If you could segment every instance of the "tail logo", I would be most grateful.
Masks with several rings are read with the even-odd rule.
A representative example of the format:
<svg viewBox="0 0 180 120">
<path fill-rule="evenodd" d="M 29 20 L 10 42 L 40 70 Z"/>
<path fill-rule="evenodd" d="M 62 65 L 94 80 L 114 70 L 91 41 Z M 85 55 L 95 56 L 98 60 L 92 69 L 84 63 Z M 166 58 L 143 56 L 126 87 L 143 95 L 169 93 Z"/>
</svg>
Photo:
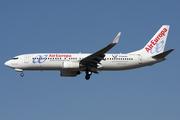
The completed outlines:
<svg viewBox="0 0 180 120">
<path fill-rule="evenodd" d="M 151 54 L 160 53 L 163 49 L 165 45 L 164 46 L 164 41 L 160 41 L 162 42 L 156 43 L 156 47 L 155 45 L 153 50 L 152 48 L 150 51 Z"/>
<path fill-rule="evenodd" d="M 164 42 L 161 41 L 158 45 L 158 41 L 159 41 L 161 37 L 165 36 L 165 34 L 167 31 L 167 30 L 165 27 L 157 36 L 155 39 L 150 41 L 150 44 L 145 47 L 145 48 L 147 52 L 151 51 L 153 47 L 156 45 L 156 50 L 157 50 L 160 48 L 158 47 L 161 43 L 161 48 L 164 43 Z M 153 52 L 151 52 L 151 53 L 152 53 Z"/>
</svg>

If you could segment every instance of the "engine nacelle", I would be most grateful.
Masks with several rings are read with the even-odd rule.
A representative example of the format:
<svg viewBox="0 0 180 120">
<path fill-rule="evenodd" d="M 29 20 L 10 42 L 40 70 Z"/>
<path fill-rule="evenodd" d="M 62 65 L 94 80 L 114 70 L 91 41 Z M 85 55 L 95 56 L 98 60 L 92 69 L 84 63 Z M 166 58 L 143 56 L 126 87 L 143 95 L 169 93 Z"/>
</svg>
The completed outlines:
<svg viewBox="0 0 180 120">
<path fill-rule="evenodd" d="M 60 75 L 64 77 L 74 77 L 80 74 L 80 71 L 71 71 L 61 70 L 61 74 Z"/>
<path fill-rule="evenodd" d="M 79 62 L 76 62 L 66 61 L 62 63 L 62 68 L 69 69 L 75 69 L 79 68 Z"/>
</svg>

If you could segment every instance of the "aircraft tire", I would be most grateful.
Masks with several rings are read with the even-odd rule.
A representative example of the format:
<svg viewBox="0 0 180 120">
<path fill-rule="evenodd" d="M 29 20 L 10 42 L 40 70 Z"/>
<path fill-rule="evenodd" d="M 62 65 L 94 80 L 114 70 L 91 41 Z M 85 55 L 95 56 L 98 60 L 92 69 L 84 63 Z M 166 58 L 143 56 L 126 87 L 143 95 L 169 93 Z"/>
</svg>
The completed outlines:
<svg viewBox="0 0 180 120">
<path fill-rule="evenodd" d="M 91 79 L 90 78 L 90 75 L 86 75 L 85 78 L 87 80 Z"/>
<path fill-rule="evenodd" d="M 22 73 L 19 75 L 22 77 L 25 75 Z"/>
</svg>

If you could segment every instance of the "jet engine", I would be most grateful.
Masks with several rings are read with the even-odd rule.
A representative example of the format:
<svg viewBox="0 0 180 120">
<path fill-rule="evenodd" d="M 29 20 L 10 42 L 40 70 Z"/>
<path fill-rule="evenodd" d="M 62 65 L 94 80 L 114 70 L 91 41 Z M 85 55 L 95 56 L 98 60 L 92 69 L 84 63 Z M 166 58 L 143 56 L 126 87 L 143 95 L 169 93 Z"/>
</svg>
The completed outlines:
<svg viewBox="0 0 180 120">
<path fill-rule="evenodd" d="M 64 77 L 74 77 L 80 74 L 80 71 L 73 71 L 61 70 L 61 71 L 60 75 Z"/>
</svg>

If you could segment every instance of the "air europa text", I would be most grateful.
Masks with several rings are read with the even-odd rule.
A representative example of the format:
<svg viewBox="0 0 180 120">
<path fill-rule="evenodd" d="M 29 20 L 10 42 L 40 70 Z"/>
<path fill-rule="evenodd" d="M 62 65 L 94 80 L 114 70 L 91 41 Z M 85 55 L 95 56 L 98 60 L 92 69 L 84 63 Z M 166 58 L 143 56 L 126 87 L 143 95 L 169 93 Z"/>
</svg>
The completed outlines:
<svg viewBox="0 0 180 120">
<path fill-rule="evenodd" d="M 49 57 L 67 57 L 65 58 L 71 57 L 71 55 L 67 55 L 63 54 L 65 55 L 55 54 L 49 54 Z"/>
<path fill-rule="evenodd" d="M 161 37 L 165 36 L 165 32 L 167 32 L 167 29 L 165 27 L 158 35 L 155 39 L 150 41 L 150 44 L 145 47 L 146 51 L 148 52 L 152 49 L 155 44 L 156 46 L 156 44 L 160 39 Z"/>
</svg>

